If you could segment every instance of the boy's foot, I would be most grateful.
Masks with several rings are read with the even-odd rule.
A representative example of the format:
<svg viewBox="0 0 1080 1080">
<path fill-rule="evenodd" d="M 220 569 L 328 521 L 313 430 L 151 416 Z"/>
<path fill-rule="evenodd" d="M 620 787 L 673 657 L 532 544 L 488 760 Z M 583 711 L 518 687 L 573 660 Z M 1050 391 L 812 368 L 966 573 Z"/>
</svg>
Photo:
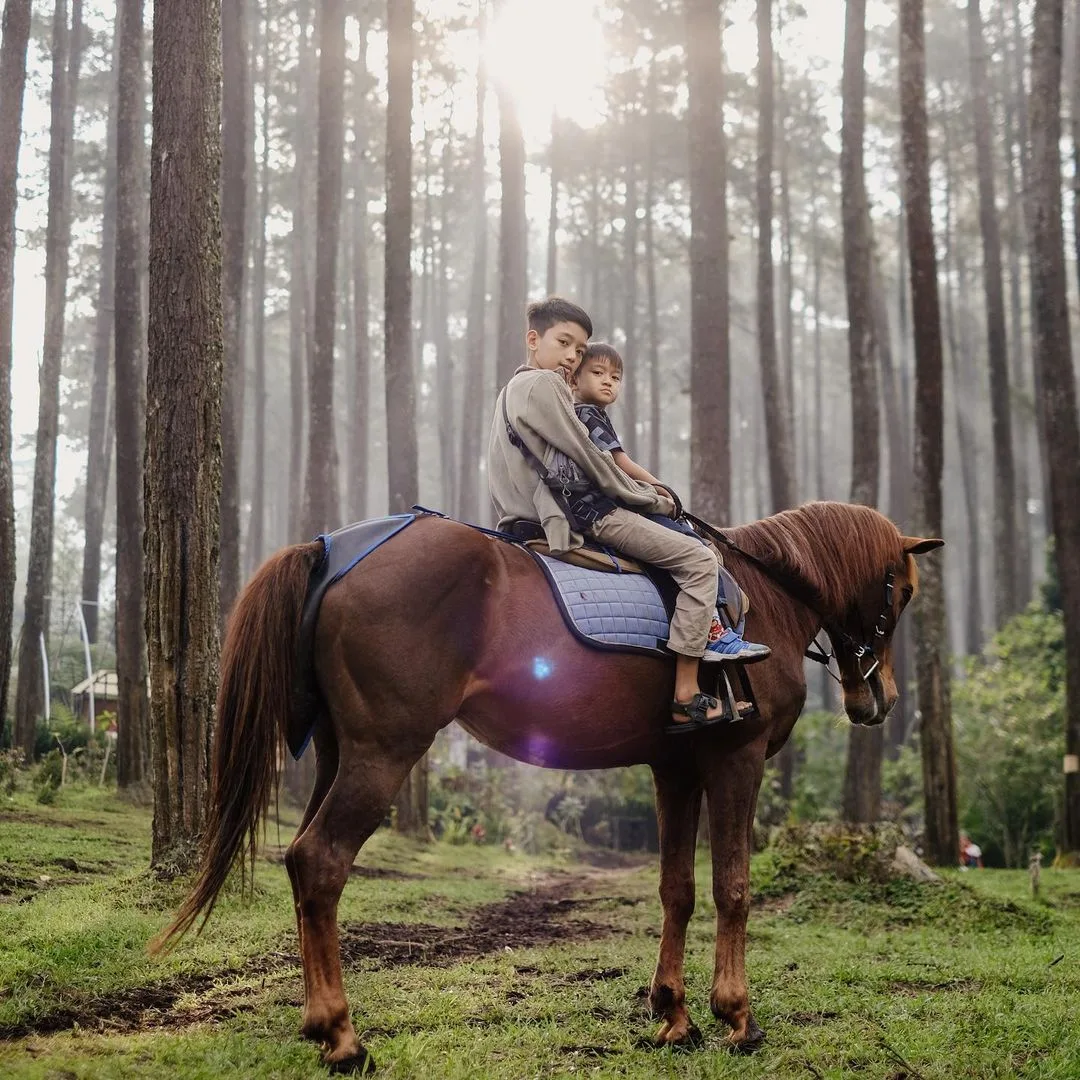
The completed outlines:
<svg viewBox="0 0 1080 1080">
<path fill-rule="evenodd" d="M 671 706 L 673 721 L 665 726 L 665 734 L 684 734 L 710 727 L 724 722 L 728 719 L 720 702 L 713 696 L 699 692 L 688 702 L 673 701 Z"/>
<path fill-rule="evenodd" d="M 717 636 L 710 632 L 710 639 L 701 660 L 708 662 L 737 662 L 748 664 L 767 659 L 771 654 L 771 649 L 766 645 L 746 641 L 732 628 L 721 628 L 721 632 Z"/>
</svg>

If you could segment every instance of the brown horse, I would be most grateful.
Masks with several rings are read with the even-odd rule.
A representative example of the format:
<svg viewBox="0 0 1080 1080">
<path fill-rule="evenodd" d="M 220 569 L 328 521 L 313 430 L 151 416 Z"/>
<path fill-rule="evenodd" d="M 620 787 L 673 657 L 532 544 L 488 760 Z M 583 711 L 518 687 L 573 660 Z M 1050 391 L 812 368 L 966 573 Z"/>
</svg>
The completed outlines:
<svg viewBox="0 0 1080 1080">
<path fill-rule="evenodd" d="M 209 913 L 230 869 L 247 848 L 254 861 L 256 834 L 271 799 L 286 733 L 315 721 L 316 780 L 302 823 L 284 858 L 294 893 L 305 989 L 302 1035 L 325 1046 L 324 1062 L 338 1071 L 372 1065 L 354 1030 L 341 978 L 337 905 L 358 850 L 383 820 L 401 783 L 441 729 L 455 720 L 485 744 L 521 761 L 563 769 L 590 769 L 648 763 L 654 772 L 660 835 L 662 938 L 649 1001 L 662 1023 L 655 1038 L 662 1044 L 680 1044 L 697 1036 L 685 1002 L 683 959 L 686 929 L 695 903 L 694 852 L 702 794 L 707 794 L 717 926 L 711 1009 L 730 1026 L 732 1047 L 751 1051 L 765 1038 L 750 1009 L 744 964 L 752 822 L 765 760 L 784 745 L 805 702 L 804 651 L 822 627 L 834 644 L 848 717 L 856 724 L 881 724 L 897 698 L 889 645 L 897 619 L 918 585 L 913 557 L 942 543 L 902 536 L 888 519 L 870 508 L 834 503 L 813 503 L 726 533 L 756 561 L 731 554 L 728 564 L 752 599 L 747 635 L 772 646 L 772 657 L 752 670 L 760 717 L 678 738 L 662 736 L 673 691 L 673 663 L 648 656 L 589 649 L 570 635 L 539 569 L 524 551 L 454 521 L 423 517 L 374 552 L 326 593 L 317 622 L 315 673 L 323 707 L 316 718 L 290 715 L 297 624 L 311 569 L 323 552 L 320 541 L 291 546 L 270 557 L 243 590 L 230 620 L 221 658 L 212 800 L 202 874 L 164 939 L 186 932 L 201 912 Z"/>
</svg>

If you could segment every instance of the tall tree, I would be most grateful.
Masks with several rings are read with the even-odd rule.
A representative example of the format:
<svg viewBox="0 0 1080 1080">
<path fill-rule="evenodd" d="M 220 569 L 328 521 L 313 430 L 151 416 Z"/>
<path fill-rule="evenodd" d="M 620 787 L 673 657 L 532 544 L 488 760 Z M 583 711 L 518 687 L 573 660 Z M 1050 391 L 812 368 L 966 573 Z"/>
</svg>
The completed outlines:
<svg viewBox="0 0 1080 1080">
<path fill-rule="evenodd" d="M 117 217 L 115 283 L 116 485 L 117 491 L 116 632 L 118 691 L 117 726 L 117 770 L 119 787 L 141 786 L 148 772 L 148 717 L 143 540 L 143 461 L 146 397 L 143 302 L 145 85 L 143 0 L 119 0 L 118 17 Z"/>
<path fill-rule="evenodd" d="M 996 199 L 986 52 L 979 0 L 967 0 L 968 29 L 978 182 L 980 231 L 982 236 L 991 412 L 991 427 L 994 468 L 994 537 L 995 625 L 999 627 L 1018 609 L 1016 590 L 1016 488 L 1012 441 L 1010 395 L 1000 231 Z"/>
<path fill-rule="evenodd" d="M 324 0 L 319 9 L 318 153 L 315 298 L 314 337 L 308 384 L 309 418 L 308 464 L 305 497 L 305 529 L 310 536 L 337 525 L 339 516 L 338 459 L 334 420 L 334 351 L 337 322 L 337 272 L 344 141 L 345 0 Z"/>
<path fill-rule="evenodd" d="M 1062 212 L 1060 142 L 1063 0 L 1035 0 L 1031 59 L 1030 133 L 1031 139 L 1030 176 L 1031 266 L 1033 282 L 1034 359 L 1041 389 L 1039 404 L 1046 433 L 1052 523 L 1065 627 L 1066 683 L 1064 793 L 1062 847 L 1072 860 L 1080 859 L 1080 500 L 1080 434 L 1070 336 Z"/>
<path fill-rule="evenodd" d="M 523 360 L 525 327 L 527 236 L 525 193 L 525 144 L 515 104 L 507 88 L 500 85 L 497 92 L 500 119 L 499 148 L 501 195 L 498 259 L 499 285 L 497 346 L 497 377 L 500 384 L 505 383 Z"/>
<path fill-rule="evenodd" d="M 110 388 L 114 317 L 117 179 L 116 150 L 119 17 L 118 12 L 114 24 L 113 65 L 107 118 L 99 279 L 96 308 L 87 446 L 87 466 L 85 487 L 84 536 L 81 600 L 83 604 L 88 637 L 91 642 L 97 641 L 99 595 L 101 571 L 101 553 L 111 450 Z"/>
<path fill-rule="evenodd" d="M 546 294 L 550 296 L 556 293 L 557 272 L 558 195 L 559 197 L 561 159 L 560 118 L 557 111 L 553 111 L 551 126 L 549 153 L 550 164 L 549 179 L 550 188 L 546 261 Z"/>
<path fill-rule="evenodd" d="M 146 591 L 154 784 L 153 863 L 183 865 L 193 858 L 208 804 L 209 754 L 218 662 L 218 548 L 221 468 L 220 411 L 223 354 L 221 230 L 218 196 L 220 175 L 220 0 L 190 0 L 154 5 L 149 260 L 149 294 L 145 503 Z"/>
<path fill-rule="evenodd" d="M 646 282 L 647 333 L 647 357 L 649 373 L 649 469 L 657 476 L 662 475 L 661 450 L 661 383 L 659 367 L 659 322 L 654 224 L 656 193 L 656 137 L 654 128 L 657 113 L 656 60 L 654 54 L 650 59 L 646 88 L 647 129 L 644 207 L 644 251 Z"/>
<path fill-rule="evenodd" d="M 685 0 L 691 237 L 690 244 L 691 322 L 690 328 L 691 404 L 691 502 L 696 513 L 709 520 L 722 522 L 729 518 L 731 495 L 729 306 L 729 247 L 727 213 L 727 150 L 723 122 L 724 92 L 721 20 L 718 0 Z"/>
<path fill-rule="evenodd" d="M 249 98 L 245 0 L 227 0 L 221 7 L 222 98 L 221 119 L 221 208 L 224 342 L 221 413 L 222 458 L 219 617 L 225 620 L 240 587 L 240 461 L 242 441 L 244 361 L 242 332 L 246 233 L 249 137 L 247 114 Z"/>
<path fill-rule="evenodd" d="M 385 287 L 384 295 L 387 441 L 390 512 L 405 512 L 416 502 L 418 489 L 418 461 L 411 338 L 411 268 L 412 186 L 413 0 L 389 0 L 387 22 L 388 58 L 386 164 Z M 396 801 L 397 825 L 400 831 L 427 834 L 427 761 L 426 754 L 403 784 Z"/>
<path fill-rule="evenodd" d="M 870 221 L 864 166 L 865 99 L 866 0 L 847 0 L 842 83 L 841 196 L 844 272 L 848 317 L 848 347 L 852 432 L 851 501 L 876 507 L 879 500 L 880 453 L 880 427 L 877 356 L 875 348 Z M 850 822 L 876 822 L 880 812 L 883 728 L 850 728 L 843 795 L 843 817 Z"/>
<path fill-rule="evenodd" d="M 478 60 L 476 77 L 476 124 L 471 149 L 470 203 L 473 214 L 473 245 L 465 337 L 465 369 L 464 386 L 469 389 L 483 387 L 485 368 L 485 335 L 488 264 L 488 214 L 485 191 L 486 187 L 484 114 L 487 95 L 486 75 L 483 60 Z M 484 518 L 490 501 L 480 492 L 479 471 L 485 418 L 467 391 L 462 397 L 459 497 L 459 513 L 467 519 Z M 484 40 L 487 5 L 486 0 L 479 0 L 478 33 L 480 41 Z"/>
<path fill-rule="evenodd" d="M 848 315 L 848 343 L 852 428 L 852 476 L 851 501 L 877 506 L 879 493 L 880 451 L 877 359 L 874 336 L 870 221 L 864 168 L 866 0 L 847 0 L 842 93 L 841 198 L 843 233 L 844 276 Z"/>
<path fill-rule="evenodd" d="M 268 241 L 267 232 L 270 209 L 271 173 L 270 169 L 271 139 L 270 115 L 271 107 L 271 29 L 268 3 L 262 18 L 260 75 L 262 79 L 260 128 L 261 148 L 259 171 L 259 198 L 257 211 L 251 299 L 252 308 L 253 370 L 253 456 L 251 507 L 247 539 L 246 569 L 248 574 L 253 572 L 266 553 L 266 426 L 267 404 L 266 375 L 266 286 Z"/>
<path fill-rule="evenodd" d="M 27 55 L 31 18 L 31 0 L 5 0 L 0 48 L 0 736 L 5 730 L 12 654 L 11 645 L 16 567 L 13 476 L 12 466 L 11 388 L 14 269 L 16 240 L 15 219 L 18 194 L 17 186 Z"/>
<path fill-rule="evenodd" d="M 82 48 L 82 1 L 74 0 L 69 29 L 67 0 L 56 0 L 53 17 L 50 143 L 45 278 L 45 326 L 39 380 L 39 405 L 33 491 L 30 548 L 15 707 L 15 742 L 29 758 L 33 751 L 36 723 L 44 711 L 44 694 L 39 659 L 39 638 L 48 637 L 53 547 L 56 456 L 59 415 L 59 385 L 64 333 L 70 240 L 71 172 L 75 98 Z"/>
<path fill-rule="evenodd" d="M 904 174 L 904 204 L 906 209 L 916 370 L 914 462 L 915 516 L 920 535 L 939 535 L 942 521 L 943 417 L 941 319 L 931 207 L 925 77 L 925 36 L 923 0 L 900 0 L 900 96 Z M 958 841 L 955 763 L 949 693 L 949 670 L 945 655 L 946 640 L 944 594 L 940 556 L 932 555 L 920 564 L 921 590 L 915 613 L 917 632 L 916 666 L 921 717 L 920 736 L 928 856 L 937 866 L 954 864 Z"/>
<path fill-rule="evenodd" d="M 765 416 L 765 427 L 772 508 L 778 510 L 793 506 L 795 501 L 791 431 L 785 401 L 785 390 L 780 375 L 776 341 L 774 271 L 772 247 L 773 221 L 773 166 L 775 97 L 774 88 L 772 30 L 772 0 L 757 0 L 758 84 L 759 113 L 756 178 L 758 231 L 757 264 L 757 320 L 759 360 Z"/>
<path fill-rule="evenodd" d="M 371 364 L 369 259 L 368 252 L 369 236 L 367 208 L 368 184 L 365 150 L 368 133 L 366 101 L 370 81 L 366 61 L 367 25 L 361 20 L 360 37 L 361 45 L 354 70 L 354 92 L 356 96 L 353 108 L 354 123 L 352 231 L 352 289 L 354 333 L 353 380 L 355 394 L 349 431 L 349 472 L 347 506 L 350 517 L 361 519 L 367 514 L 370 428 L 370 370 Z"/>
<path fill-rule="evenodd" d="M 627 137 L 627 147 L 630 157 L 626 165 L 626 189 L 624 209 L 623 296 L 624 305 L 622 323 L 624 352 L 629 366 L 624 373 L 624 393 L 622 397 L 624 440 L 629 453 L 638 452 L 638 437 L 637 430 L 639 421 L 637 372 L 641 365 L 637 362 L 638 350 L 638 328 L 637 317 L 638 295 L 638 210 L 639 188 L 637 174 L 636 149 L 633 131 L 637 116 L 629 122 L 631 130 Z"/>
</svg>

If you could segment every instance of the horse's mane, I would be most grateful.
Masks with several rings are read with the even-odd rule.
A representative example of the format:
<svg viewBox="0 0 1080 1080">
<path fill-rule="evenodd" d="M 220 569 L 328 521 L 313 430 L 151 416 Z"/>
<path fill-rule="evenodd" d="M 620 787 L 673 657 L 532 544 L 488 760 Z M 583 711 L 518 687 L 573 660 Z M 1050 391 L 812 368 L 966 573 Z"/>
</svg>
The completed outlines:
<svg viewBox="0 0 1080 1080">
<path fill-rule="evenodd" d="M 896 526 L 881 513 L 867 506 L 835 502 L 811 502 L 752 523 L 725 529 L 725 534 L 740 547 L 766 564 L 778 582 L 791 588 L 795 595 L 812 600 L 821 612 L 840 614 L 847 608 L 854 593 L 872 582 L 881 580 L 886 568 L 903 558 L 901 538 Z M 742 566 L 759 573 L 753 564 L 734 556 Z M 752 601 L 759 604 L 759 595 L 755 591 Z"/>
</svg>

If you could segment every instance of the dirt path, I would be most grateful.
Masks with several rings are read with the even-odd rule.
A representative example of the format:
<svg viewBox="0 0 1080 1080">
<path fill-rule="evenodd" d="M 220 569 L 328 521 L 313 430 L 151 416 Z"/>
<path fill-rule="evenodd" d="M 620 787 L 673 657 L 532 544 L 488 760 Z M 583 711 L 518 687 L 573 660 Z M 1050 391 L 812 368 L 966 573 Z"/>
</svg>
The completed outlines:
<svg viewBox="0 0 1080 1080">
<path fill-rule="evenodd" d="M 614 899 L 630 904 L 640 902 L 592 894 L 601 882 L 610 890 L 616 871 L 585 868 L 578 871 L 546 873 L 503 900 L 473 908 L 466 925 L 449 927 L 423 923 L 344 922 L 340 927 L 343 964 L 347 969 L 355 965 L 390 967 L 408 964 L 445 966 L 502 951 L 601 938 L 617 932 L 611 924 L 584 917 L 579 913 Z M 299 956 L 284 950 L 250 958 L 239 968 L 225 968 L 206 973 L 183 975 L 98 996 L 71 994 L 61 1007 L 30 1020 L 0 1026 L 0 1041 L 6 1042 L 78 1028 L 112 1034 L 187 1027 L 197 1023 L 219 1021 L 259 1007 L 261 988 L 251 984 L 256 978 L 282 975 L 299 977 Z M 244 985 L 222 986 L 235 979 L 244 979 Z"/>
</svg>

